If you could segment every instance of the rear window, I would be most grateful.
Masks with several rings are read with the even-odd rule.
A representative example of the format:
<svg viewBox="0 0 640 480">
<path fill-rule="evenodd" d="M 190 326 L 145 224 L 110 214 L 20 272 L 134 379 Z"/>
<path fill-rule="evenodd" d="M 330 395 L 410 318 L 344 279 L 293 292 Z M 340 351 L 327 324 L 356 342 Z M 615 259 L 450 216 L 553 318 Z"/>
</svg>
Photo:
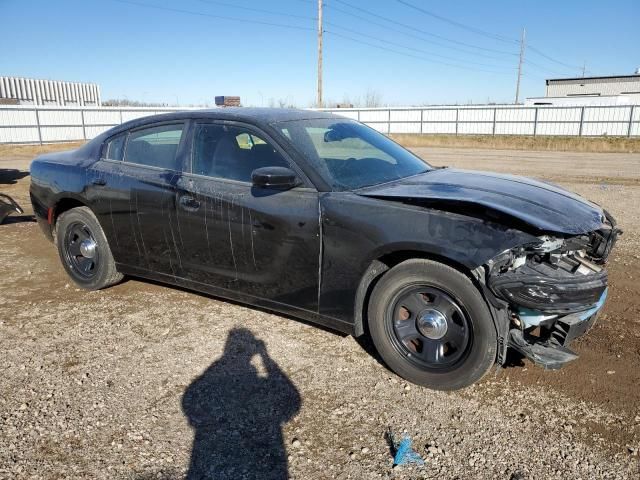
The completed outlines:
<svg viewBox="0 0 640 480">
<path fill-rule="evenodd" d="M 122 161 L 124 154 L 124 146 L 126 138 L 126 132 L 111 139 L 106 145 L 104 158 L 111 160 Z"/>
<path fill-rule="evenodd" d="M 178 170 L 177 159 L 177 151 L 184 129 L 184 124 L 173 124 L 153 127 L 138 130 L 131 132 L 128 138 L 125 154 L 125 161 L 127 162 L 167 169 Z"/>
</svg>

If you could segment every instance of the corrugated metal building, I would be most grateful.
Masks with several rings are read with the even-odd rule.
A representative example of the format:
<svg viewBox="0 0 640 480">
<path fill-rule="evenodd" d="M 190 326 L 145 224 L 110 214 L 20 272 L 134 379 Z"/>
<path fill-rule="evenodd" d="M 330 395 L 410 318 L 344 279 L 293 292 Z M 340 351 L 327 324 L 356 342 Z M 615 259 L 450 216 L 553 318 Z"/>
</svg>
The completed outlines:
<svg viewBox="0 0 640 480">
<path fill-rule="evenodd" d="M 640 74 L 632 75 L 592 77 L 567 78 L 555 79 L 550 79 L 546 80 L 546 97 L 552 97 L 579 96 L 600 96 L 623 95 L 640 95 Z"/>
<path fill-rule="evenodd" d="M 525 101 L 525 106 L 604 106 L 627 105 L 640 105 L 640 95 L 574 95 L 572 96 L 550 97 L 528 97 Z"/>
<path fill-rule="evenodd" d="M 55 106 L 101 106 L 100 87 L 93 83 L 83 83 L 24 78 L 18 77 L 0 77 L 0 104 Z"/>
</svg>

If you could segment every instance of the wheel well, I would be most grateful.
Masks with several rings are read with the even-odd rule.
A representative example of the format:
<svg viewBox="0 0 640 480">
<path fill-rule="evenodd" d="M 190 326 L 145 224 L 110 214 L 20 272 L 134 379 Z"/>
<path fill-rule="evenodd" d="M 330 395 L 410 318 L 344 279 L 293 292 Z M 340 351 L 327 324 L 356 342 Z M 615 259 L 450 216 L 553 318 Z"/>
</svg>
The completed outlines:
<svg viewBox="0 0 640 480">
<path fill-rule="evenodd" d="M 56 222 L 58 217 L 63 213 L 74 208 L 88 206 L 80 201 L 76 199 L 72 198 L 63 198 L 56 203 L 54 207 L 52 221 L 52 227 Z"/>
<path fill-rule="evenodd" d="M 421 251 L 405 250 L 390 253 L 382 256 L 378 260 L 391 268 L 409 259 L 421 259 L 432 260 L 449 266 L 470 277 L 470 270 L 463 265 L 450 259 L 450 258 L 442 256 Z"/>
<path fill-rule="evenodd" d="M 421 251 L 409 250 L 402 250 L 389 253 L 384 255 L 373 261 L 364 274 L 358 289 L 356 296 L 356 302 L 354 320 L 354 336 L 358 337 L 367 332 L 367 313 L 369 300 L 374 287 L 386 271 L 407 260 L 412 259 L 421 259 L 432 260 L 449 266 L 459 271 L 470 278 L 475 284 L 477 283 L 471 274 L 470 270 L 465 266 L 446 257 Z"/>
</svg>

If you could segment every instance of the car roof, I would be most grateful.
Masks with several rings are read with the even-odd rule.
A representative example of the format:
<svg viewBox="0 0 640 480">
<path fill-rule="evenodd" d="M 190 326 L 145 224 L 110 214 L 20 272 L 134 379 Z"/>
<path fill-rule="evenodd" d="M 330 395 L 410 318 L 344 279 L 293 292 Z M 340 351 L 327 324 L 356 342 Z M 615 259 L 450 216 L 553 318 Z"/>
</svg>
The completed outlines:
<svg viewBox="0 0 640 480">
<path fill-rule="evenodd" d="M 211 109 L 178 111 L 139 118 L 122 124 L 122 130 L 136 127 L 151 123 L 185 119 L 205 119 L 235 121 L 250 123 L 258 126 L 271 124 L 281 122 L 323 118 L 332 119 L 344 118 L 331 113 L 319 111 L 281 108 L 264 108 L 228 107 Z"/>
</svg>

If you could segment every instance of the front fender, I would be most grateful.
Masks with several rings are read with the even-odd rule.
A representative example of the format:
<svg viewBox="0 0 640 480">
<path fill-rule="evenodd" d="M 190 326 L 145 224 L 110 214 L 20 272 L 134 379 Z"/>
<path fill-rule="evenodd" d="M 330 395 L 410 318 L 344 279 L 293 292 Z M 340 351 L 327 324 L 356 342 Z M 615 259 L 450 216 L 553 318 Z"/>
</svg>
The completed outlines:
<svg viewBox="0 0 640 480">
<path fill-rule="evenodd" d="M 344 321 L 355 322 L 354 311 L 357 293 L 361 280 L 372 263 L 396 252 L 409 251 L 419 252 L 426 257 L 443 260 L 472 271 L 500 253 L 516 246 L 537 241 L 536 237 L 520 230 L 476 217 L 360 196 L 346 192 L 322 194 L 320 200 L 323 234 L 323 256 L 320 313 L 339 318 Z"/>
</svg>

